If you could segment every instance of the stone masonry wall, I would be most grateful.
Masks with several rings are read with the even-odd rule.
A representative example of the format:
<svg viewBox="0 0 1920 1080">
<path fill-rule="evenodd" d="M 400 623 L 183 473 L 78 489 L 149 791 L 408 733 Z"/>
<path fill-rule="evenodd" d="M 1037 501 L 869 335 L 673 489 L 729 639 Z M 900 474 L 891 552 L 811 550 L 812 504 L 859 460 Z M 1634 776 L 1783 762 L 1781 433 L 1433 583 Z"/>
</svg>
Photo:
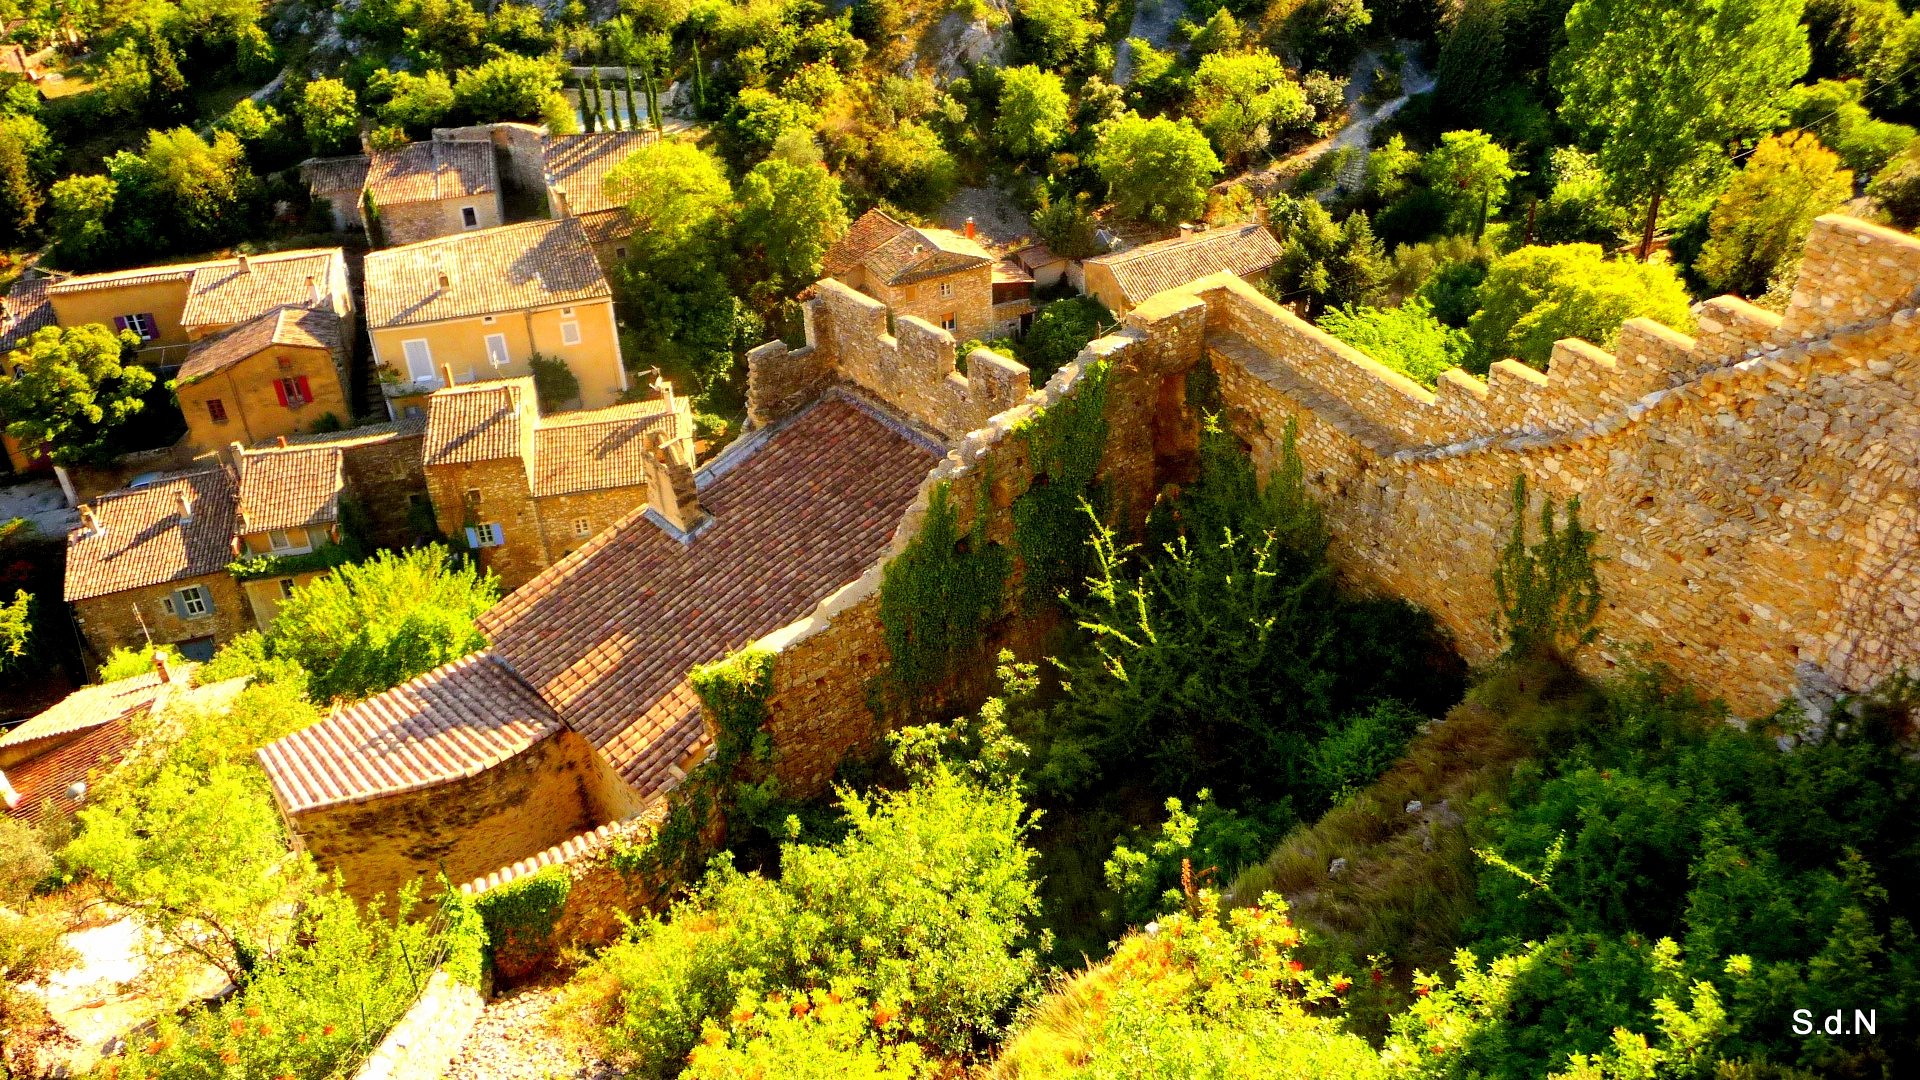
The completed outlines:
<svg viewBox="0 0 1920 1080">
<path fill-rule="evenodd" d="M 775 341 L 753 351 L 750 369 L 749 416 L 755 427 L 770 424 L 816 396 L 833 375 L 851 381 L 915 421 L 953 440 L 985 424 L 988 418 L 1026 400 L 1030 387 L 1026 367 L 982 348 L 969 355 L 967 375 L 955 368 L 955 335 L 910 314 L 895 319 L 895 333 L 887 333 L 888 307 L 830 278 L 816 284 L 814 297 L 805 307 L 808 345 L 794 351 Z"/>
<path fill-rule="evenodd" d="M 337 444 L 341 447 L 346 484 L 371 517 L 375 541 L 379 546 L 401 547 L 414 539 L 408 513 L 413 498 L 429 496 L 422 460 L 422 433 L 419 421 L 394 423 L 391 430 L 369 436 L 342 436 Z"/>
<path fill-rule="evenodd" d="M 486 1006 L 486 998 L 481 989 L 461 983 L 442 969 L 434 970 L 420 996 L 355 1073 L 352 1080 L 439 1080 Z"/>
<path fill-rule="evenodd" d="M 511 592 L 548 566 L 540 514 L 529 488 L 525 466 L 516 458 L 434 465 L 424 469 L 439 528 L 450 537 L 461 537 L 470 517 L 473 523 L 499 523 L 503 543 L 477 550 L 481 564 L 500 576 L 503 589 Z M 469 515 L 469 491 L 479 491 L 479 501 Z"/>
<path fill-rule="evenodd" d="M 252 611 L 237 581 L 223 571 L 193 578 L 128 590 L 73 603 L 74 620 L 91 652 L 90 663 L 102 663 L 114 648 L 143 648 L 149 637 L 154 644 L 175 643 L 212 636 L 216 646 L 253 627 Z M 185 619 L 166 613 L 163 601 L 188 583 L 204 586 L 213 598 L 213 611 L 203 618 Z"/>
<path fill-rule="evenodd" d="M 572 730 L 561 730 L 511 759 L 467 779 L 385 797 L 325 807 L 290 817 L 299 845 L 311 853 L 322 871 L 341 871 L 347 892 L 362 901 L 381 893 L 391 897 L 403 883 L 445 872 L 454 881 L 468 880 L 541 851 L 630 811 L 630 806 L 615 803 L 606 788 L 603 767 L 590 745 Z"/>
</svg>

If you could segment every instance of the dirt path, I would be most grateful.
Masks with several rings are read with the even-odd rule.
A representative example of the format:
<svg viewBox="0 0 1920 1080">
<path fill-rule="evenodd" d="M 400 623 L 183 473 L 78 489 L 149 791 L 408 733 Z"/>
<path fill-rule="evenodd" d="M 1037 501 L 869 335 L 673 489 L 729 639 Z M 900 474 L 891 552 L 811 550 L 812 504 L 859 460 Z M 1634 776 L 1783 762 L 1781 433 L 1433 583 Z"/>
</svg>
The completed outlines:
<svg viewBox="0 0 1920 1080">
<path fill-rule="evenodd" d="M 546 1026 L 545 1020 L 559 993 L 560 987 L 532 985 L 508 991 L 490 1001 L 440 1080 L 617 1080 L 625 1075 L 607 1062 L 585 1057 Z"/>
<path fill-rule="evenodd" d="M 1165 48 L 1170 41 L 1174 25 L 1188 13 L 1184 0 L 1137 0 L 1133 19 L 1127 39 L 1138 38 L 1146 40 L 1158 48 Z M 1116 63 L 1112 79 L 1116 85 L 1125 86 L 1130 82 L 1133 71 L 1132 47 L 1129 40 L 1124 40 L 1116 46 Z"/>
</svg>

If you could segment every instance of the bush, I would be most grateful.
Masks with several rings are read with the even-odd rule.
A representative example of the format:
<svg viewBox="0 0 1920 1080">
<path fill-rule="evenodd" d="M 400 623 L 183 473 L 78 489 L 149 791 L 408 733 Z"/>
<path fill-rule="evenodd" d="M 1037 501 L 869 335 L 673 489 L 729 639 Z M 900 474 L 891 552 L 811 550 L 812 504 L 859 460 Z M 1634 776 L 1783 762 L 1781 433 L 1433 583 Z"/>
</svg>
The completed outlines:
<svg viewBox="0 0 1920 1080">
<path fill-rule="evenodd" d="M 1398 308 L 1345 307 L 1328 310 L 1319 320 L 1320 327 L 1340 340 L 1359 349 L 1381 363 L 1428 388 L 1436 387 L 1441 373 L 1464 363 L 1472 342 L 1464 331 L 1450 328 L 1434 316 L 1431 304 L 1417 297 Z"/>
<path fill-rule="evenodd" d="M 556 412 L 580 399 L 580 382 L 564 359 L 556 357 L 549 357 L 535 353 L 529 360 L 540 408 L 543 413 Z"/>
<path fill-rule="evenodd" d="M 1061 367 L 1070 362 L 1105 328 L 1112 329 L 1117 323 L 1103 305 L 1091 297 L 1071 297 L 1048 304 L 1037 313 L 1017 348 L 1017 358 L 1031 370 L 1031 385 L 1037 388 L 1044 385 Z"/>
<path fill-rule="evenodd" d="M 100 683 L 109 683 L 141 675 L 152 673 L 155 669 L 152 657 L 155 652 L 164 653 L 169 664 L 176 670 L 180 670 L 188 663 L 173 644 L 163 644 L 149 648 L 124 647 L 114 649 L 102 664 L 97 674 Z"/>
<path fill-rule="evenodd" d="M 1493 362 L 1510 356 L 1544 372 L 1555 340 L 1574 336 L 1608 348 L 1622 323 L 1633 317 L 1647 317 L 1686 333 L 1693 327 L 1687 293 L 1670 266 L 1606 260 L 1598 245 L 1570 244 L 1547 247 L 1525 247 L 1494 262 L 1478 291 L 1479 309 L 1468 323 L 1474 346 L 1471 356 L 1473 370 L 1483 374 Z"/>
</svg>

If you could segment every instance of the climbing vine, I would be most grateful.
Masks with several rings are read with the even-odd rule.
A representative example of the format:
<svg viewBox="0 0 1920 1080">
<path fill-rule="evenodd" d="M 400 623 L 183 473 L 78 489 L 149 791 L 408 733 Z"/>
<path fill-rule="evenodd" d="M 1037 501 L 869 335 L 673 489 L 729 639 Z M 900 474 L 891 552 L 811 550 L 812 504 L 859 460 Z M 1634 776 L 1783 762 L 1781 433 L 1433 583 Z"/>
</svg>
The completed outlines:
<svg viewBox="0 0 1920 1080">
<path fill-rule="evenodd" d="M 564 866 L 550 866 L 480 894 L 474 901 L 474 907 L 485 927 L 489 945 L 495 956 L 509 945 L 537 952 L 551 936 L 571 889 L 571 879 Z"/>
<path fill-rule="evenodd" d="M 443 874 L 440 879 L 444 890 L 438 914 L 444 959 L 441 964 L 451 977 L 462 984 L 474 987 L 482 986 L 491 943 L 489 930 L 475 900 L 453 887 Z"/>
<path fill-rule="evenodd" d="M 1086 501 L 1105 519 L 1107 498 L 1096 478 L 1108 439 L 1107 403 L 1110 362 L 1097 361 L 1084 370 L 1076 392 L 1016 428 L 1013 434 L 1025 442 L 1033 475 L 1032 486 L 1013 502 L 1014 545 L 1024 564 L 1022 602 L 1030 610 L 1058 599 L 1061 592 L 1086 578 L 1093 522 L 1081 507 Z"/>
<path fill-rule="evenodd" d="M 943 481 L 932 490 L 923 526 L 904 551 L 885 566 L 878 611 L 891 657 L 886 689 L 898 694 L 913 694 L 933 686 L 949 672 L 956 658 L 980 647 L 986 622 L 1002 608 L 1011 559 L 1006 549 L 986 540 L 990 477 L 982 476 L 972 525 L 965 534 L 960 532 L 950 484 Z"/>
<path fill-rule="evenodd" d="M 1579 519 L 1580 501 L 1576 495 L 1565 502 L 1565 524 L 1556 528 L 1556 500 L 1546 497 L 1540 511 L 1540 541 L 1529 545 L 1526 526 L 1528 495 L 1525 476 L 1517 476 L 1512 490 L 1514 528 L 1495 565 L 1493 580 L 1497 603 L 1495 627 L 1506 635 L 1512 655 L 1541 649 L 1563 656 L 1593 641 L 1599 633 L 1594 621 L 1603 603 L 1592 550 L 1598 534 L 1584 528 Z"/>
</svg>

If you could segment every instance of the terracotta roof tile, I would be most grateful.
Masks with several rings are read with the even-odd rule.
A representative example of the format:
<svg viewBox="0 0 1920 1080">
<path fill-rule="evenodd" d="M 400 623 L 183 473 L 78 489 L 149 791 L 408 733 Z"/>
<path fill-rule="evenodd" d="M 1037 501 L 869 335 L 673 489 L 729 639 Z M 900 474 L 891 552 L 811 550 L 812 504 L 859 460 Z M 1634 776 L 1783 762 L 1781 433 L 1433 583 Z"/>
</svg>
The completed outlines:
<svg viewBox="0 0 1920 1080">
<path fill-rule="evenodd" d="M 237 492 L 224 467 L 178 475 L 137 490 L 116 492 L 101 496 L 92 505 L 101 530 L 91 536 L 78 526 L 68 534 L 65 598 L 68 602 L 219 572 L 232 560 L 231 543 Z M 192 521 L 181 521 L 179 495 L 192 495 Z"/>
<path fill-rule="evenodd" d="M 15 280 L 6 295 L 4 315 L 0 315 L 0 353 L 21 347 L 36 330 L 55 324 L 55 316 L 48 295 L 48 288 L 58 279 L 34 275 L 27 275 Z"/>
<path fill-rule="evenodd" d="M 670 780 L 680 762 L 703 750 L 706 736 L 686 672 L 803 616 L 822 599 L 861 575 L 880 554 L 937 456 L 846 399 L 827 398 L 810 407 L 702 491 L 700 500 L 716 521 L 688 545 L 674 540 L 637 510 L 511 595 L 481 619 L 495 650 L 644 794 Z"/>
<path fill-rule="evenodd" d="M 167 684 L 162 683 L 157 672 L 151 671 L 109 683 L 86 686 L 75 691 L 50 708 L 8 731 L 0 740 L 0 751 L 13 751 L 32 743 L 104 724 L 151 704 Z M 175 678 L 185 678 L 190 668 L 176 673 Z"/>
<path fill-rule="evenodd" d="M 240 472 L 237 532 L 245 533 L 293 528 L 314 528 L 338 521 L 338 500 L 343 487 L 343 455 L 339 447 L 322 445 L 242 451 L 237 465 Z"/>
<path fill-rule="evenodd" d="M 584 412 L 559 414 L 541 419 L 535 427 L 532 493 L 541 497 L 646 484 L 642 461 L 645 456 L 644 437 L 649 432 L 657 432 L 665 443 L 693 433 L 690 399 L 676 398 L 672 411 L 661 398 Z"/>
<path fill-rule="evenodd" d="M 50 296 L 61 296 L 99 290 L 173 282 L 190 282 L 193 272 L 201 263 L 183 263 L 175 265 L 136 268 L 125 270 L 73 276 L 51 284 L 48 290 Z"/>
<path fill-rule="evenodd" d="M 608 173 L 635 151 L 658 140 L 654 131 L 629 131 L 553 136 L 547 141 L 545 164 L 548 180 L 564 190 L 568 213 L 582 216 L 623 206 L 626 200 L 608 193 L 605 183 Z"/>
<path fill-rule="evenodd" d="M 395 794 L 473 776 L 520 753 L 561 729 L 562 724 L 545 702 L 492 655 L 484 652 L 464 657 L 392 690 L 334 712 L 325 720 L 263 747 L 257 754 L 284 809 L 291 814 L 330 805 Z"/>
<path fill-rule="evenodd" d="M 623 207 L 580 214 L 574 219 L 580 222 L 591 244 L 598 246 L 617 243 L 632 236 L 634 226 L 630 213 Z"/>
<path fill-rule="evenodd" d="M 865 259 L 889 241 L 910 229 L 877 209 L 871 209 L 854 221 L 844 235 L 831 246 L 823 258 L 823 276 L 844 278 L 855 268 L 864 265 Z"/>
<path fill-rule="evenodd" d="M 129 719 L 122 715 L 100 725 L 73 741 L 0 772 L 0 797 L 4 797 L 6 811 L 17 818 L 28 821 L 38 820 L 41 805 L 51 798 L 60 798 L 67 809 L 73 805 L 65 800 L 65 792 L 74 782 L 88 780 L 94 770 L 109 768 L 123 756 L 132 738 Z"/>
<path fill-rule="evenodd" d="M 422 452 L 424 465 L 430 466 L 525 457 L 530 440 L 529 430 L 538 413 L 533 379 L 528 377 L 444 387 L 429 395 L 427 423 Z"/>
<path fill-rule="evenodd" d="M 492 142 L 431 140 L 388 150 L 376 150 L 371 154 L 364 187 L 372 193 L 376 208 L 402 204 L 471 197 L 493 192 L 497 186 Z"/>
<path fill-rule="evenodd" d="M 300 164 L 301 173 L 315 195 L 326 197 L 347 193 L 357 203 L 365 185 L 371 164 L 369 156 L 362 154 L 339 157 L 307 159 Z"/>
<path fill-rule="evenodd" d="M 893 285 L 902 285 L 984 265 L 993 261 L 993 256 L 975 241 L 948 230 L 905 228 L 864 257 L 860 262 L 868 273 Z"/>
<path fill-rule="evenodd" d="M 275 346 L 316 348 L 328 350 L 338 362 L 344 351 L 341 319 L 331 310 L 288 306 L 271 310 L 218 334 L 194 342 L 176 377 L 179 385 L 187 385 L 222 371 Z"/>
<path fill-rule="evenodd" d="M 369 328 L 415 324 L 609 298 L 612 292 L 594 256 L 585 228 L 577 218 L 528 222 L 454 235 L 369 253 L 365 261 L 366 314 Z M 443 289 L 439 280 L 444 271 L 451 283 Z"/>
<path fill-rule="evenodd" d="M 188 299 L 180 320 L 183 327 L 241 324 L 283 305 L 312 306 L 316 289 L 329 296 L 335 279 L 344 276 L 344 250 L 336 249 L 308 249 L 255 255 L 200 264 L 193 269 L 189 281 Z"/>
<path fill-rule="evenodd" d="M 1224 271 L 1243 276 L 1269 268 L 1280 257 L 1280 244 L 1264 226 L 1256 223 L 1202 232 L 1085 260 L 1086 265 L 1105 265 L 1112 270 L 1129 305 L 1168 289 L 1180 287 L 1207 275 Z"/>
</svg>

